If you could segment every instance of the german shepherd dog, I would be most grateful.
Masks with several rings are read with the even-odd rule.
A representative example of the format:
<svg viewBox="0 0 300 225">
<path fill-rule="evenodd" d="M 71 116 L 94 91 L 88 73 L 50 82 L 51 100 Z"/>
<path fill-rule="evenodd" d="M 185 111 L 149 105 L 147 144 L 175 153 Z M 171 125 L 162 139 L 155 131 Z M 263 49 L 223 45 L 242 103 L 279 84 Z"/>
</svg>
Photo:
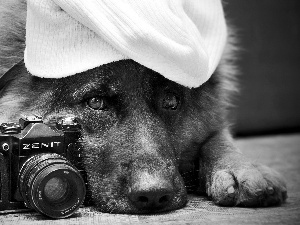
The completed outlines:
<svg viewBox="0 0 300 225">
<path fill-rule="evenodd" d="M 99 211 L 114 213 L 154 213 L 173 210 L 183 207 L 187 202 L 187 189 L 206 195 L 216 204 L 223 206 L 244 206 L 249 207 L 278 205 L 284 202 L 287 196 L 286 186 L 279 174 L 267 167 L 253 162 L 242 155 L 235 145 L 229 130 L 228 111 L 230 104 L 230 97 L 235 91 L 233 78 L 236 71 L 232 62 L 234 46 L 229 42 L 222 59 L 216 71 L 207 82 L 197 88 L 186 88 L 165 78 L 161 75 L 131 60 L 123 60 L 107 64 L 66 78 L 54 79 L 35 77 L 28 73 L 23 63 L 19 64 L 18 76 L 8 83 L 0 92 L 0 122 L 15 121 L 23 114 L 39 114 L 46 120 L 68 114 L 74 114 L 82 126 L 82 133 L 84 164 L 88 177 L 88 184 L 92 194 L 93 203 Z M 9 0 L 7 9 L 1 9 L 0 56 L 2 73 L 22 58 L 25 42 L 26 2 L 18 0 Z"/>
</svg>

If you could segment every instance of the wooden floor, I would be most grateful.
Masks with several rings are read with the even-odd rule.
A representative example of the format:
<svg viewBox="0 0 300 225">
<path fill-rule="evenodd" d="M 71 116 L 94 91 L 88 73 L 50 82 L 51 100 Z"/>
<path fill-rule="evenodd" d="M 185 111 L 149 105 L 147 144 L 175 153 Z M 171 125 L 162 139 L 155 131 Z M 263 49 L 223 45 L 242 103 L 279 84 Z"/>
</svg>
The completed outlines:
<svg viewBox="0 0 300 225">
<path fill-rule="evenodd" d="M 241 139 L 237 140 L 237 144 L 246 155 L 257 161 L 265 164 L 275 169 L 282 174 L 283 174 L 288 184 L 288 198 L 286 203 L 280 207 L 262 208 L 240 208 L 236 207 L 232 208 L 222 207 L 217 206 L 203 197 L 190 195 L 188 204 L 185 208 L 165 214 L 141 216 L 133 215 L 119 215 L 107 214 L 94 211 L 90 208 L 82 208 L 71 218 L 59 220 L 50 220 L 34 212 L 6 214 L 0 214 L 0 224 L 8 224 L 17 225 L 22 224 L 31 225 L 35 225 L 39 224 L 43 225 L 70 224 L 84 224 L 88 225 L 93 224 L 108 225 L 123 224 L 220 224 L 226 224 L 230 225 L 239 224 L 300 224 L 300 134 L 287 135 L 269 136 Z"/>
</svg>

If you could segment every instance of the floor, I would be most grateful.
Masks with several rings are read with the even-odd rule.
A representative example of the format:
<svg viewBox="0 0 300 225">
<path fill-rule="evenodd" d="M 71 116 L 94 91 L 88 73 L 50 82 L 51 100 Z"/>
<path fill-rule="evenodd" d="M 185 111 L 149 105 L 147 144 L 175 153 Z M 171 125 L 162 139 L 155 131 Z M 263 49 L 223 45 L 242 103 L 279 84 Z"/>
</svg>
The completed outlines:
<svg viewBox="0 0 300 225">
<path fill-rule="evenodd" d="M 84 224 L 88 225 L 93 224 L 155 224 L 226 224 L 230 225 L 239 224 L 300 224 L 300 134 L 292 134 L 288 135 L 269 136 L 246 138 L 236 140 L 237 144 L 243 152 L 251 158 L 259 162 L 266 164 L 284 175 L 288 185 L 288 198 L 286 203 L 279 207 L 263 208 L 218 207 L 206 199 L 207 198 L 190 195 L 188 205 L 184 208 L 170 213 L 155 215 L 117 215 L 102 213 L 95 211 L 91 208 L 82 208 L 74 215 L 71 218 L 58 220 L 50 220 L 34 212 L 12 213 L 0 213 L 0 224 L 12 224 L 39 225 L 37 224 L 48 225 L 65 224 L 70 225 Z"/>
</svg>

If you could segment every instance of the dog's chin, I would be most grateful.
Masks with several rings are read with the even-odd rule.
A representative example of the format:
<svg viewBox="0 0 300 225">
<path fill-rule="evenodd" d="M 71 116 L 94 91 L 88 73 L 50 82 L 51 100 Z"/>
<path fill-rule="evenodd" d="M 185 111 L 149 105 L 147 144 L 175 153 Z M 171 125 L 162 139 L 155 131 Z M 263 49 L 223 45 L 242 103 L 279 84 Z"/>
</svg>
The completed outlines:
<svg viewBox="0 0 300 225">
<path fill-rule="evenodd" d="M 175 210 L 179 209 L 183 207 L 187 204 L 187 192 L 183 180 L 181 176 L 177 176 L 174 180 L 174 184 L 173 188 L 174 192 L 170 195 L 161 194 L 154 192 L 151 193 L 156 196 L 163 196 L 160 198 L 156 198 L 156 201 L 150 202 L 140 202 L 137 204 L 132 197 L 130 193 L 131 187 L 124 185 L 116 183 L 107 182 L 107 180 L 102 180 L 102 182 L 89 182 L 94 185 L 90 189 L 92 193 L 92 201 L 94 206 L 97 211 L 108 213 L 119 214 L 153 214 L 166 212 Z M 92 179 L 95 181 L 98 179 Z M 166 200 L 166 195 L 168 197 Z"/>
<path fill-rule="evenodd" d="M 186 193 L 183 193 L 183 195 L 177 196 L 174 197 L 172 202 L 171 202 L 166 206 L 161 208 L 157 207 L 150 207 L 146 209 L 140 209 L 136 207 L 131 203 L 127 197 L 122 197 L 117 199 L 111 198 L 103 198 L 102 200 L 94 202 L 96 210 L 104 213 L 121 214 L 156 214 L 163 213 L 176 210 L 184 207 L 187 203 L 187 197 Z"/>
</svg>

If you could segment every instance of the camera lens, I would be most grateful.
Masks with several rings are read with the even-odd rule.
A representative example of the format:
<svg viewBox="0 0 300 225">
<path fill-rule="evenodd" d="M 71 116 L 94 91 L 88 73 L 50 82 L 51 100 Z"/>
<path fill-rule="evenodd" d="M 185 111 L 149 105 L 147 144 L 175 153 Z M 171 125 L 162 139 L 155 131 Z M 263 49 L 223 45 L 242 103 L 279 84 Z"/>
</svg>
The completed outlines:
<svg viewBox="0 0 300 225">
<path fill-rule="evenodd" d="M 27 206 L 36 210 L 41 213 L 53 218 L 64 218 L 73 214 L 80 206 L 84 200 L 86 191 L 85 187 L 85 183 L 81 176 L 79 171 L 69 162 L 63 157 L 57 154 L 52 153 L 50 154 L 42 154 L 36 155 L 28 159 L 23 165 L 19 174 L 19 189 L 24 201 Z"/>
<path fill-rule="evenodd" d="M 46 197 L 51 201 L 59 201 L 63 199 L 67 192 L 69 187 L 68 183 L 66 179 L 62 179 L 58 177 L 53 177 L 55 178 L 51 178 L 46 184 L 44 188 L 44 192 Z"/>
</svg>

